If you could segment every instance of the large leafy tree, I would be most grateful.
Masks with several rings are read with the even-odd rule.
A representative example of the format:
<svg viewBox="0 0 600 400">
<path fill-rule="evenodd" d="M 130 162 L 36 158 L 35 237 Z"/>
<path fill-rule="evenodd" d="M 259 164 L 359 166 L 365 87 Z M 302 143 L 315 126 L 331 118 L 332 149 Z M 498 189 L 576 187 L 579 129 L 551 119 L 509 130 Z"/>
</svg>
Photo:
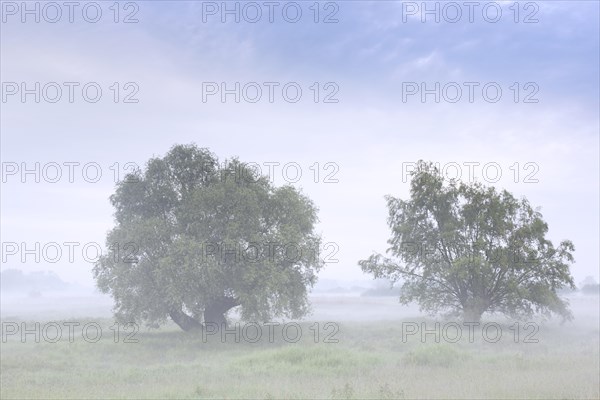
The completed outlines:
<svg viewBox="0 0 600 400">
<path fill-rule="evenodd" d="M 446 180 L 432 164 L 420 161 L 412 176 L 409 201 L 386 196 L 389 212 L 388 223 L 392 231 L 387 252 L 392 257 L 375 254 L 359 262 L 363 270 L 379 278 L 388 278 L 395 282 L 402 280 L 400 301 L 404 304 L 414 301 L 418 302 L 422 310 L 434 313 L 441 311 L 456 315 L 461 314 L 466 321 L 479 321 L 484 312 L 499 312 L 514 317 L 523 317 L 538 313 L 546 315 L 556 313 L 568 319 L 572 317 L 566 300 L 560 298 L 556 291 L 566 286 L 573 288 L 574 284 L 569 268 L 573 260 L 574 245 L 566 239 L 557 248 L 546 237 L 548 226 L 539 211 L 534 210 L 526 199 L 517 199 L 505 190 L 499 191 L 476 182 L 468 184 L 453 180 Z"/>
<path fill-rule="evenodd" d="M 94 273 L 99 289 L 114 296 L 116 317 L 121 320 L 145 322 L 154 327 L 170 318 L 184 330 L 202 328 L 207 323 L 226 324 L 226 313 L 234 307 L 240 306 L 241 318 L 264 321 L 275 316 L 297 318 L 307 313 L 307 289 L 316 282 L 316 274 L 324 263 L 317 257 L 321 239 L 314 231 L 317 210 L 310 200 L 291 186 L 274 187 L 269 180 L 236 159 L 225 161 L 221 166 L 213 154 L 194 145 L 176 145 L 162 158 L 151 158 L 144 169 L 129 175 L 119 183 L 110 200 L 115 209 L 115 226 L 108 234 L 106 239 L 108 250 L 94 267 Z"/>
</svg>

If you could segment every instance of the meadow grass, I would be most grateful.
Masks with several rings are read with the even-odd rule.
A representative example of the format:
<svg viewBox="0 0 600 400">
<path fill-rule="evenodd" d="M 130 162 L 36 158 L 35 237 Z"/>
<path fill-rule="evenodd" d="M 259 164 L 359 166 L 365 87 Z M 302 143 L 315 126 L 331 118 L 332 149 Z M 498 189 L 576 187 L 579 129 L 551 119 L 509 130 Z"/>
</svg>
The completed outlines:
<svg viewBox="0 0 600 400">
<path fill-rule="evenodd" d="M 538 343 L 515 342 L 508 324 L 502 324 L 503 338 L 494 344 L 482 339 L 481 332 L 477 330 L 472 344 L 466 336 L 454 344 L 441 339 L 438 344 L 432 334 L 424 342 L 418 334 L 403 338 L 402 321 L 360 322 L 340 323 L 335 343 L 324 343 L 323 331 L 316 341 L 312 323 L 301 323 L 303 336 L 295 344 L 284 341 L 280 327 L 274 330 L 273 341 L 265 334 L 256 344 L 241 340 L 237 343 L 232 332 L 224 342 L 217 335 L 205 337 L 197 333 L 184 333 L 172 324 L 157 330 L 141 330 L 134 336 L 138 343 L 125 343 L 122 331 L 117 344 L 110 328 L 114 321 L 100 320 L 103 337 L 96 343 L 86 342 L 77 329 L 71 344 L 66 335 L 56 343 L 36 342 L 31 334 L 23 344 L 19 335 L 11 336 L 2 344 L 0 398 L 86 399 L 155 398 L 178 399 L 223 398 L 259 399 L 299 398 L 304 399 L 333 399 L 494 398 L 535 398 L 544 399 L 599 398 L 599 331 L 592 326 L 583 328 L 572 325 L 544 324 L 536 335 Z M 420 319 L 431 327 L 434 322 Z"/>
</svg>

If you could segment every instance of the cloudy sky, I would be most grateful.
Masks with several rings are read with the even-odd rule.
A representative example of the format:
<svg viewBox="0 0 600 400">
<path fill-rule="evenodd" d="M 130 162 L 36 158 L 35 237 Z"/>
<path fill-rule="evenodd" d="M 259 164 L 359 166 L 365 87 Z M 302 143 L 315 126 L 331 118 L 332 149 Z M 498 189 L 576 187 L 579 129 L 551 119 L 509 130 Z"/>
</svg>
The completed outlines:
<svg viewBox="0 0 600 400">
<path fill-rule="evenodd" d="M 599 3 L 595 1 L 483 2 L 467 7 L 464 3 L 377 1 L 267 3 L 223 2 L 177 1 L 120 2 L 118 12 L 111 2 L 81 3 L 72 10 L 30 2 L 26 13 L 19 2 L 2 2 L 1 47 L 2 269 L 55 270 L 64 280 L 92 286 L 91 265 L 81 252 L 85 243 L 104 243 L 105 234 L 114 224 L 108 199 L 117 180 L 133 165 L 142 166 L 149 157 L 164 155 L 174 143 L 193 143 L 210 149 L 222 159 L 234 156 L 261 165 L 265 174 L 273 164 L 273 182 L 278 185 L 289 183 L 301 188 L 320 207 L 318 232 L 340 248 L 320 276 L 329 279 L 352 280 L 365 279 L 356 263 L 375 251 L 384 252 L 389 234 L 384 194 L 407 198 L 409 184 L 402 172 L 419 159 L 437 162 L 451 175 L 459 169 L 465 181 L 473 164 L 473 178 L 528 198 L 545 216 L 553 242 L 571 238 L 576 247 L 573 274 L 577 283 L 590 274 L 598 279 L 599 257 Z M 41 248 L 49 243 L 77 242 L 72 262 L 62 244 L 63 256 L 55 264 L 29 255 L 22 263 L 23 244 L 32 249 L 37 241 Z"/>
</svg>

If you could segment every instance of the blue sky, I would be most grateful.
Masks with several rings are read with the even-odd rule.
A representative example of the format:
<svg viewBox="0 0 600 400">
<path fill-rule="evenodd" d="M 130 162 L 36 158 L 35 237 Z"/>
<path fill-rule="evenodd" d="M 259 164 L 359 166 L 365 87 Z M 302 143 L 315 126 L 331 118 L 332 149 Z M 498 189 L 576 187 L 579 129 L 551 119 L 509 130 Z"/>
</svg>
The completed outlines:
<svg viewBox="0 0 600 400">
<path fill-rule="evenodd" d="M 576 243 L 574 274 L 578 282 L 588 274 L 598 278 L 599 176 L 599 3 L 594 1 L 536 2 L 538 23 L 513 23 L 514 2 L 498 2 L 504 13 L 499 23 L 486 22 L 478 12 L 472 24 L 464 16 L 460 23 L 420 21 L 420 14 L 402 19 L 408 2 L 339 1 L 338 24 L 313 23 L 312 2 L 299 2 L 304 14 L 299 23 L 290 24 L 275 13 L 275 21 L 221 23 L 217 15 L 202 23 L 202 2 L 152 2 L 138 2 L 137 24 L 113 24 L 109 2 L 101 3 L 104 15 L 100 22 L 21 23 L 18 17 L 8 16 L 1 26 L 1 82 L 98 82 L 104 90 L 102 101 L 92 104 L 83 101 L 50 103 L 10 100 L 2 104 L 1 162 L 33 163 L 98 162 L 104 174 L 99 182 L 22 183 L 12 176 L 2 186 L 2 242 L 104 242 L 104 235 L 112 226 L 112 211 L 107 199 L 113 190 L 110 165 L 132 162 L 142 165 L 152 155 L 163 155 L 173 144 L 194 142 L 225 158 L 233 156 L 252 162 L 296 162 L 302 166 L 303 179 L 296 184 L 320 206 L 319 228 L 326 241 L 339 243 L 338 263 L 328 265 L 321 275 L 326 278 L 355 280 L 364 278 L 356 262 L 376 251 L 385 251 L 388 234 L 384 194 L 407 197 L 408 183 L 402 182 L 402 163 L 425 159 L 442 163 L 495 162 L 502 166 L 503 178 L 495 184 L 540 205 L 554 242 L 568 237 Z M 303 89 L 302 101 L 288 104 L 279 97 L 274 103 L 202 102 L 202 82 L 297 82 Z M 496 82 L 504 89 L 501 101 L 489 104 L 479 96 L 469 102 L 402 101 L 402 89 L 403 83 Z M 12 258 L 2 268 L 53 269 L 66 280 L 91 284 L 90 263 L 17 263 Z M 135 82 L 139 88 L 137 104 L 111 103 L 109 86 L 114 82 Z M 337 104 L 313 103 L 309 86 L 333 81 L 339 88 Z M 313 183 L 309 167 L 315 163 L 337 163 L 339 183 Z M 515 82 L 537 84 L 539 103 L 514 103 L 509 87 Z M 534 183 L 513 182 L 510 165 L 533 162 L 540 167 Z M 521 19 L 529 10 L 520 2 Z M 287 183 L 276 174 L 275 184 Z"/>
</svg>

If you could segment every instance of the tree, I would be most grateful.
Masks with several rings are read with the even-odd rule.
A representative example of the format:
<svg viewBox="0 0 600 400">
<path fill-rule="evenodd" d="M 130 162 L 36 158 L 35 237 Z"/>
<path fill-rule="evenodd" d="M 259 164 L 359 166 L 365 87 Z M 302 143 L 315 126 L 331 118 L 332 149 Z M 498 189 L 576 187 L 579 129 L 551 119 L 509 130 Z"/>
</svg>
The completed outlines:
<svg viewBox="0 0 600 400">
<path fill-rule="evenodd" d="M 120 182 L 110 200 L 115 209 L 115 227 L 108 233 L 106 241 L 108 249 L 94 267 L 94 275 L 100 291 L 112 294 L 115 301 L 115 316 L 122 321 L 141 321 L 156 327 L 170 318 L 184 330 L 203 328 L 206 323 L 226 324 L 226 313 L 233 308 L 240 305 L 242 318 L 265 321 L 275 316 L 298 318 L 308 311 L 307 288 L 316 282 L 316 274 L 323 264 L 317 255 L 321 238 L 313 232 L 317 210 L 310 200 L 291 186 L 274 187 L 268 179 L 236 159 L 225 161 L 221 167 L 213 154 L 194 145 L 176 145 L 162 158 L 151 158 L 144 169 L 127 176 Z"/>
<path fill-rule="evenodd" d="M 556 249 L 546 237 L 548 226 L 539 211 L 533 209 L 526 199 L 518 200 L 505 190 L 499 192 L 493 187 L 487 187 L 477 182 L 469 184 L 445 179 L 432 164 L 420 161 L 412 176 L 409 201 L 386 196 L 389 213 L 388 224 L 392 231 L 388 252 L 392 258 L 377 254 L 359 262 L 363 271 L 373 274 L 377 278 L 387 278 L 393 281 L 403 280 L 400 299 L 404 305 L 417 300 L 422 310 L 432 313 L 443 311 L 451 315 L 462 315 L 465 321 L 479 322 L 484 312 L 498 312 L 517 318 L 539 313 L 547 316 L 555 312 L 567 320 L 572 318 L 567 301 L 557 296 L 557 290 L 567 286 L 575 288 L 568 264 L 574 262 L 572 254 L 575 248 L 569 240 L 562 241 Z"/>
<path fill-rule="evenodd" d="M 586 276 L 584 280 L 580 282 L 579 287 L 580 288 L 582 293 L 587 294 L 598 295 L 600 292 L 600 285 L 595 281 L 594 277 L 590 276 Z"/>
</svg>

